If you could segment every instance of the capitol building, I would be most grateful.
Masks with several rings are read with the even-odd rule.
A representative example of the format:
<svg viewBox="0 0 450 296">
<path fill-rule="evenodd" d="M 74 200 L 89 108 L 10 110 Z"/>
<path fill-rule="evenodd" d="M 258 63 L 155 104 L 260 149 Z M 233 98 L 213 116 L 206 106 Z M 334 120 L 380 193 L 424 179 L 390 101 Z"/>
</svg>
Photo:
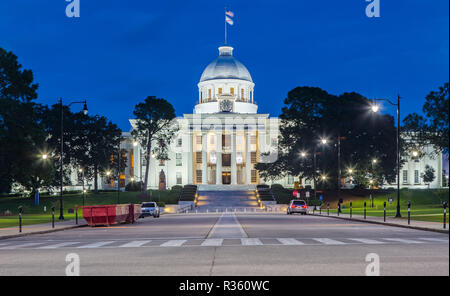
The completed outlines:
<svg viewBox="0 0 450 296">
<path fill-rule="evenodd" d="M 132 137 L 131 132 L 124 132 L 121 148 L 127 151 L 127 167 L 119 179 L 121 188 L 130 182 L 143 181 L 145 169 L 149 165 L 148 188 L 157 189 L 163 179 L 165 188 L 170 188 L 175 185 L 197 184 L 200 190 L 251 190 L 258 184 L 264 183 L 255 167 L 258 162 L 274 162 L 277 158 L 279 127 L 279 119 L 266 114 L 259 114 L 255 98 L 255 84 L 248 69 L 234 57 L 233 46 L 220 46 L 218 57 L 205 68 L 198 84 L 198 95 L 193 114 L 186 114 L 175 119 L 179 130 L 172 142 L 168 155 L 168 160 L 160 160 L 153 154 L 147 164 L 144 155 L 144 150 Z M 401 172 L 401 187 L 416 188 L 428 188 L 420 176 L 425 171 L 425 164 L 434 167 L 436 178 L 430 185 L 430 189 L 443 187 L 442 164 L 442 153 L 433 158 L 426 156 L 419 160 L 411 158 L 406 160 Z M 292 189 L 297 181 L 303 186 L 313 186 L 312 180 L 306 179 L 301 180 L 296 176 L 288 176 L 268 183 L 276 183 Z M 110 189 L 117 188 L 117 182 L 103 176 L 99 184 L 99 189 Z M 130 119 L 131 131 L 136 125 L 136 119 Z M 351 184 L 351 180 L 345 180 L 346 186 Z M 394 184 L 386 184 L 385 187 L 394 187 Z M 432 147 L 427 148 L 431 153 Z"/>
</svg>

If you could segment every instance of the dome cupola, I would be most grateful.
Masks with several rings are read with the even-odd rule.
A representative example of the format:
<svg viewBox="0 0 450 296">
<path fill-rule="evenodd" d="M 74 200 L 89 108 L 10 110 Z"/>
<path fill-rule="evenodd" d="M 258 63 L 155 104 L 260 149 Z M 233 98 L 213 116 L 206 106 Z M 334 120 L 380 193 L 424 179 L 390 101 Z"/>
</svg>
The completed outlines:
<svg viewBox="0 0 450 296">
<path fill-rule="evenodd" d="M 257 113 L 257 106 L 254 102 L 253 95 L 254 84 L 250 74 L 246 67 L 233 56 L 233 47 L 229 46 L 221 46 L 219 49 L 219 56 L 206 67 L 202 74 L 198 85 L 199 89 L 199 101 L 195 108 L 195 113 L 215 113 L 222 112 L 245 113 Z"/>
</svg>

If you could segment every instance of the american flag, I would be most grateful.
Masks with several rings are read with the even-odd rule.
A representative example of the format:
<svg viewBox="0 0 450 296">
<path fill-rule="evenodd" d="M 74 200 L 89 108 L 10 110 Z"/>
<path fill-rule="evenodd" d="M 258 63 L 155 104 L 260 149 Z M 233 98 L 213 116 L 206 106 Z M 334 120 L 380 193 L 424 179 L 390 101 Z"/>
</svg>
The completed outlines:
<svg viewBox="0 0 450 296">
<path fill-rule="evenodd" d="M 234 25 L 234 22 L 232 18 L 234 17 L 234 13 L 231 11 L 226 10 L 225 13 L 225 21 L 230 25 Z"/>
</svg>

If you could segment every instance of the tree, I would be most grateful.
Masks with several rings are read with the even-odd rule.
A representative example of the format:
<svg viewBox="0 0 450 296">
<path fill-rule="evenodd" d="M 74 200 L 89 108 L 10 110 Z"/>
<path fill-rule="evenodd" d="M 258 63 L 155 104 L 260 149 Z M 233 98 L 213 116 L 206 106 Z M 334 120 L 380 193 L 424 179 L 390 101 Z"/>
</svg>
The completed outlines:
<svg viewBox="0 0 450 296">
<path fill-rule="evenodd" d="M 37 168 L 40 154 L 44 148 L 46 136 L 43 129 L 41 119 L 41 106 L 32 101 L 38 96 L 36 92 L 38 85 L 33 83 L 33 74 L 31 70 L 22 70 L 22 66 L 17 62 L 17 56 L 0 48 L 0 193 L 9 192 L 13 183 L 16 182 L 28 189 L 33 190 L 42 185 L 47 184 L 52 180 L 49 175 L 47 169 L 51 171 L 51 166 L 41 170 Z"/>
<path fill-rule="evenodd" d="M 443 151 L 444 153 L 448 153 L 449 137 L 449 83 L 445 83 L 438 91 L 433 91 L 428 94 L 423 109 L 424 117 L 415 113 L 408 115 L 403 121 L 404 127 L 404 131 L 415 145 L 420 147 L 430 144 L 434 145 L 435 149 L 438 151 Z"/>
<path fill-rule="evenodd" d="M 84 170 L 84 175 L 87 180 L 94 180 L 94 191 L 98 193 L 98 178 L 100 174 L 110 170 L 114 177 L 114 173 L 117 167 L 116 162 L 122 132 L 117 125 L 109 121 L 105 117 L 96 115 L 94 116 L 86 116 L 79 114 L 80 117 L 85 117 L 79 119 L 80 128 L 74 144 L 75 145 L 74 156 L 76 165 Z M 126 166 L 126 152 L 121 154 L 125 154 L 122 158 L 121 167 L 122 171 Z"/>
<path fill-rule="evenodd" d="M 434 168 L 426 164 L 424 173 L 421 174 L 421 178 L 423 179 L 424 183 L 428 185 L 428 189 L 429 188 L 431 183 L 435 180 L 435 172 Z"/>
<path fill-rule="evenodd" d="M 395 180 L 396 166 L 396 130 L 393 117 L 388 115 L 374 115 L 369 112 L 370 101 L 357 93 L 345 93 L 339 96 L 332 95 L 319 88 L 313 87 L 297 87 L 289 92 L 282 109 L 278 152 L 279 158 L 273 163 L 258 163 L 256 167 L 260 172 L 261 177 L 277 179 L 288 174 L 298 176 L 312 180 L 314 175 L 314 150 L 318 153 L 317 158 L 317 168 L 320 174 L 327 174 L 327 184 L 336 187 L 337 183 L 337 139 L 341 138 L 341 173 L 350 167 L 367 175 L 372 169 L 372 159 L 377 158 L 376 171 L 377 179 L 381 179 L 391 182 Z M 327 138 L 330 143 L 326 145 L 320 145 L 320 138 Z M 301 152 L 307 152 L 306 157 L 301 157 Z M 365 178 L 357 178 L 356 181 L 360 179 L 362 183 Z"/>
<path fill-rule="evenodd" d="M 145 150 L 145 159 L 147 164 L 150 164 L 150 158 L 154 149 L 160 152 L 161 156 L 163 156 L 171 142 L 174 135 L 178 129 L 173 124 L 173 119 L 175 119 L 175 112 L 173 107 L 169 102 L 162 98 L 157 98 L 153 96 L 147 97 L 143 103 L 140 103 L 135 106 L 134 114 L 136 117 L 136 125 L 132 132 L 133 137 L 136 139 Z M 143 191 L 147 190 L 149 170 L 149 166 L 150 165 L 146 165 Z"/>
</svg>

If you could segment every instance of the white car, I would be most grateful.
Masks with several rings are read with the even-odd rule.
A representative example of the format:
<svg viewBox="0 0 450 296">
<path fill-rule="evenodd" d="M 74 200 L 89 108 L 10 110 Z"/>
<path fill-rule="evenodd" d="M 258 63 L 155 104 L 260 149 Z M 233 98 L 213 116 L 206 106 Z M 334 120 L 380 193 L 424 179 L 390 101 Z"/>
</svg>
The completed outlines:
<svg viewBox="0 0 450 296">
<path fill-rule="evenodd" d="M 292 200 L 289 205 L 287 209 L 287 214 L 289 215 L 295 213 L 299 213 L 303 215 L 306 215 L 307 213 L 308 207 L 305 201 L 303 200 Z"/>
<path fill-rule="evenodd" d="M 141 218 L 148 216 L 152 216 L 155 218 L 159 218 L 160 216 L 160 210 L 156 202 L 145 202 L 141 204 Z"/>
</svg>

